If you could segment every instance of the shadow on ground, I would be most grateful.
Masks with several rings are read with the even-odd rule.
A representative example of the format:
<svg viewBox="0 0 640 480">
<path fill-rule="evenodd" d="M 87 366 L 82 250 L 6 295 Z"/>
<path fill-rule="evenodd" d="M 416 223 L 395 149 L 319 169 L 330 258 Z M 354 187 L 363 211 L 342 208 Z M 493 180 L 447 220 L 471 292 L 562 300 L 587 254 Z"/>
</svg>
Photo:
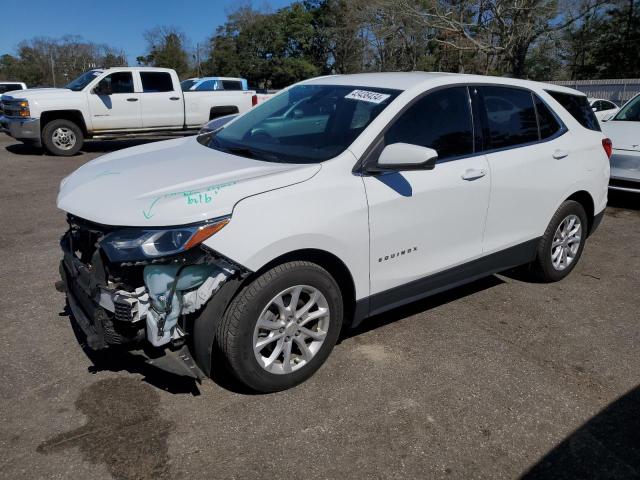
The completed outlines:
<svg viewBox="0 0 640 480">
<path fill-rule="evenodd" d="M 627 480 L 640 478 L 640 387 L 636 387 L 596 415 L 546 455 L 541 460 L 522 476 L 522 480 L 567 480 L 580 479 L 603 480 Z"/>
<path fill-rule="evenodd" d="M 366 319 L 356 328 L 343 332 L 342 339 L 350 338 L 398 321 L 408 317 L 422 313 L 426 311 L 461 299 L 468 296 L 497 286 L 506 282 L 494 275 L 473 282 L 423 299 Z"/>
<path fill-rule="evenodd" d="M 87 140 L 82 149 L 76 156 L 86 153 L 107 153 L 127 148 L 177 137 L 159 138 L 155 138 L 143 138 L 119 140 Z M 9 152 L 16 155 L 32 156 L 35 155 L 46 155 L 43 149 L 30 144 L 16 143 L 4 147 Z"/>
<path fill-rule="evenodd" d="M 610 207 L 627 209 L 636 210 L 640 210 L 640 193 L 628 192 L 623 191 L 609 190 L 608 195 L 608 206 Z"/>
<path fill-rule="evenodd" d="M 60 315 L 67 316 L 77 340 L 83 351 L 93 365 L 88 369 L 89 373 L 94 374 L 104 371 L 117 372 L 125 371 L 131 373 L 143 375 L 143 381 L 164 391 L 174 394 L 190 394 L 194 396 L 200 395 L 198 384 L 194 378 L 174 374 L 160 369 L 147 363 L 144 356 L 115 347 L 96 351 L 89 348 L 86 343 L 86 336 L 67 307 Z"/>
<path fill-rule="evenodd" d="M 83 390 L 75 402 L 75 408 L 86 416 L 85 425 L 60 434 L 40 444 L 37 448 L 37 452 L 43 454 L 59 453 L 71 449 L 78 449 L 85 460 L 93 464 L 104 464 L 114 479 L 121 480 L 170 478 L 167 440 L 174 427 L 174 423 L 162 418 L 160 410 L 160 396 L 156 390 L 132 378 L 110 378 L 97 381 Z"/>
</svg>

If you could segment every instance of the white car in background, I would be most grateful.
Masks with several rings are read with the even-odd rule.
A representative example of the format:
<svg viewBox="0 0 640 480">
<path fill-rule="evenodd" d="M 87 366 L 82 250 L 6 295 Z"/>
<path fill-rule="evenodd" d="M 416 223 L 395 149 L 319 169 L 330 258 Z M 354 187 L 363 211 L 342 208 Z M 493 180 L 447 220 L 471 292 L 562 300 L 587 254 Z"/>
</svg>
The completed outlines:
<svg viewBox="0 0 640 480">
<path fill-rule="evenodd" d="M 603 99 L 599 99 L 589 98 L 588 100 L 589 104 L 594 112 L 596 117 L 600 122 L 605 121 L 609 119 L 615 115 L 620 109 L 616 104 L 608 100 Z"/>
<path fill-rule="evenodd" d="M 612 140 L 613 152 L 611 159 L 611 176 L 609 185 L 610 189 L 640 193 L 640 93 L 622 107 L 616 116 L 602 124 L 603 132 Z"/>
<path fill-rule="evenodd" d="M 210 133 L 120 150 L 88 162 L 62 181 L 56 205 L 68 214 L 69 230 L 63 235 L 60 290 L 65 291 L 71 309 L 93 349 L 125 344 L 152 353 L 154 365 L 167 356 L 184 363 L 185 375 L 211 374 L 213 368 L 226 368 L 245 386 L 264 393 L 289 388 L 307 379 L 324 363 L 342 331 L 373 315 L 514 266 L 525 265 L 542 281 L 561 281 L 577 265 L 587 238 L 601 222 L 607 202 L 610 142 L 605 138 L 584 94 L 567 88 L 521 80 L 469 75 L 414 72 L 327 76 L 300 82 Z"/>
</svg>

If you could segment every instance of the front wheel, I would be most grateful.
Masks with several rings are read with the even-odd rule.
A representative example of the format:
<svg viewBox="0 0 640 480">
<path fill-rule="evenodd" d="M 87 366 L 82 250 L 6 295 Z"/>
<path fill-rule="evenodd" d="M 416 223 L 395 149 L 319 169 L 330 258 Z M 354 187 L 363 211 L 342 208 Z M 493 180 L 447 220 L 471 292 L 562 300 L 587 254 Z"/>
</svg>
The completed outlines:
<svg viewBox="0 0 640 480">
<path fill-rule="evenodd" d="M 565 278 L 575 267 L 583 251 L 588 231 L 587 217 L 584 209 L 580 203 L 571 200 L 563 203 L 553 216 L 538 246 L 537 255 L 532 265 L 535 276 L 540 280 L 547 282 L 554 282 Z"/>
<path fill-rule="evenodd" d="M 47 152 L 53 155 L 60 156 L 70 156 L 74 155 L 79 151 L 83 144 L 84 138 L 83 133 L 79 126 L 70 120 L 62 119 L 58 119 L 47 122 L 42 131 L 42 143 Z"/>
<path fill-rule="evenodd" d="M 316 264 L 302 261 L 295 261 L 280 265 L 262 274 L 242 290 L 232 301 L 219 326 L 216 341 L 228 367 L 235 378 L 250 389 L 261 392 L 274 392 L 292 387 L 308 379 L 325 361 L 338 339 L 343 317 L 343 304 L 339 287 L 328 272 Z"/>
</svg>

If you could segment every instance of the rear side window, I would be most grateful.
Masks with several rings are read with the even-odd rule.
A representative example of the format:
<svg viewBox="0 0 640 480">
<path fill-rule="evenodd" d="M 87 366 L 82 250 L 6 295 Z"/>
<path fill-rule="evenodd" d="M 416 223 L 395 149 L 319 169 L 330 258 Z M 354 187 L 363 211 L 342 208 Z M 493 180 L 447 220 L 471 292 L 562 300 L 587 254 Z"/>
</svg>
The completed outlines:
<svg viewBox="0 0 640 480">
<path fill-rule="evenodd" d="M 216 90 L 216 80 L 206 80 L 198 85 L 195 89 L 197 91 L 212 91 Z"/>
<path fill-rule="evenodd" d="M 173 91 L 173 83 L 170 74 L 165 72 L 140 72 L 142 84 L 143 92 L 168 92 Z"/>
<path fill-rule="evenodd" d="M 0 87 L 0 94 L 3 93 L 10 91 L 17 90 L 21 90 L 22 88 L 23 87 L 19 84 L 1 84 Z"/>
<path fill-rule="evenodd" d="M 485 107 L 488 131 L 488 149 L 496 149 L 510 147 L 537 141 L 539 140 L 539 134 L 535 108 L 531 92 L 521 89 L 505 87 L 484 86 L 479 88 Z"/>
<path fill-rule="evenodd" d="M 228 80 L 222 80 L 222 85 L 224 90 L 243 90 L 242 86 L 242 82 L 238 81 Z"/>
<path fill-rule="evenodd" d="M 551 137 L 561 130 L 562 126 L 549 108 L 538 96 L 534 95 L 535 105 L 538 118 L 540 133 L 540 138 L 543 140 Z"/>
<path fill-rule="evenodd" d="M 429 94 L 416 102 L 398 118 L 385 134 L 385 144 L 402 143 L 407 143 L 435 149 L 438 153 L 438 159 L 444 159 L 473 154 L 473 130 L 468 92 L 466 87 L 452 87 Z"/>
<path fill-rule="evenodd" d="M 593 111 L 588 102 L 587 97 L 583 96 L 569 94 L 547 90 L 547 92 L 571 114 L 581 125 L 590 130 L 599 131 L 601 130 L 599 123 Z"/>
</svg>

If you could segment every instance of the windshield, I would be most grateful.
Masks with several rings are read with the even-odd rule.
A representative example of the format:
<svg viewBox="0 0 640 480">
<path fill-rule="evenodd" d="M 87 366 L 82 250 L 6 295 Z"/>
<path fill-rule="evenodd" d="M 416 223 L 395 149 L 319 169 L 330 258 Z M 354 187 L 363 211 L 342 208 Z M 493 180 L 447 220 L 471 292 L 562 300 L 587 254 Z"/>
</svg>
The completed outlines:
<svg viewBox="0 0 640 480">
<path fill-rule="evenodd" d="M 75 79 L 71 82 L 64 87 L 74 91 L 80 91 L 86 87 L 90 82 L 101 74 L 103 70 L 93 70 L 86 72 Z"/>
<path fill-rule="evenodd" d="M 195 84 L 197 80 L 196 80 L 188 79 L 190 80 L 185 80 L 181 82 L 181 88 L 183 91 L 187 91 L 188 90 Z"/>
<path fill-rule="evenodd" d="M 400 91 L 380 88 L 335 85 L 299 85 L 283 92 L 255 108 L 221 130 L 200 141 L 211 148 L 261 160 L 289 163 L 319 163 L 341 154 L 373 120 L 399 95 Z"/>
<path fill-rule="evenodd" d="M 640 95 L 637 95 L 626 104 L 614 118 L 613 120 L 620 121 L 640 121 Z"/>
</svg>

